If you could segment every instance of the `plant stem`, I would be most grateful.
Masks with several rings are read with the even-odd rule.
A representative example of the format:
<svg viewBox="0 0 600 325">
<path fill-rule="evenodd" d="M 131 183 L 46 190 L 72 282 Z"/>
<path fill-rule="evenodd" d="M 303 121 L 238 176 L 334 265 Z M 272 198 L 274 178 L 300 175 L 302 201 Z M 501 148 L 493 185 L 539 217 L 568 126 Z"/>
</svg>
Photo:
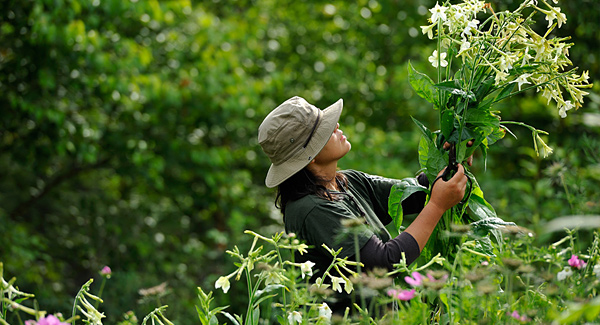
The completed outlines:
<svg viewBox="0 0 600 325">
<path fill-rule="evenodd" d="M 360 277 L 361 272 L 360 257 L 360 251 L 358 243 L 358 235 L 355 231 L 354 234 L 354 241 L 355 253 L 357 265 L 357 272 Z M 364 310 L 366 306 L 366 301 L 363 294 L 363 290 L 362 281 L 358 283 L 359 291 L 358 293 L 360 297 L 361 305 L 362 309 Z"/>
<path fill-rule="evenodd" d="M 248 290 L 248 294 L 249 298 L 247 311 L 245 324 L 253 324 L 252 319 L 252 304 L 253 292 L 252 288 L 251 281 L 250 271 L 246 268 L 245 272 L 246 274 Z"/>
<path fill-rule="evenodd" d="M 287 308 L 286 297 L 285 288 L 286 287 L 282 288 L 282 294 L 284 310 L 284 315 L 287 315 Z M 278 245 L 274 245 L 276 246 L 276 250 L 279 262 L 282 268 L 284 266 L 280 251 Z M 292 287 L 294 288 L 296 287 L 295 278 L 296 277 L 292 277 Z M 294 255 L 292 251 L 292 256 Z M 294 267 L 292 263 L 292 268 Z"/>
<path fill-rule="evenodd" d="M 561 182 L 565 191 L 570 207 L 571 211 L 571 213 L 574 213 L 574 210 L 572 202 L 572 198 L 569 192 L 567 185 L 565 181 L 564 174 L 561 173 L 560 176 Z"/>
<path fill-rule="evenodd" d="M 103 276 L 103 280 L 102 282 L 97 296 L 99 297 L 97 298 L 101 298 L 106 281 L 106 277 Z M 93 307 L 97 309 L 100 302 L 101 301 L 96 300 Z"/>
</svg>

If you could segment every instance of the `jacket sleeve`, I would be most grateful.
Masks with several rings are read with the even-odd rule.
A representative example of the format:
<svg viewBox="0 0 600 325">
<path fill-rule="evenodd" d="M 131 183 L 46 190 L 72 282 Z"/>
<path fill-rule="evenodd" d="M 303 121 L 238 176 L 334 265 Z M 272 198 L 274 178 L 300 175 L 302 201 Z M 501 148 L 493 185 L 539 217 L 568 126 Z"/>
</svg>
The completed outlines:
<svg viewBox="0 0 600 325">
<path fill-rule="evenodd" d="M 395 238 L 385 243 L 375 236 L 372 236 L 362 248 L 360 251 L 360 261 L 364 264 L 367 269 L 377 267 L 385 268 L 389 270 L 393 270 L 393 265 L 398 263 L 402 258 L 402 254 L 404 251 L 407 265 L 408 265 L 415 261 L 420 256 L 420 249 L 416 241 L 413 236 L 406 232 L 402 232 Z"/>
</svg>

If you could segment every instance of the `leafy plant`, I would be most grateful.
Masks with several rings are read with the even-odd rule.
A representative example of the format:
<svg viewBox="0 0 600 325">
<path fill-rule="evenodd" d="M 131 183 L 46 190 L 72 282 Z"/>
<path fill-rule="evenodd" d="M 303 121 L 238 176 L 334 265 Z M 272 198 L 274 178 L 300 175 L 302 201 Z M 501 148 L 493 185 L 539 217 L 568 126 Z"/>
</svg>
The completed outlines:
<svg viewBox="0 0 600 325">
<path fill-rule="evenodd" d="M 437 72 L 436 82 L 426 74 L 419 72 L 409 63 L 409 82 L 418 95 L 428 101 L 439 114 L 439 130 L 434 132 L 417 120 L 413 120 L 422 134 L 419 146 L 419 163 L 432 185 L 438 180 L 437 173 L 446 167 L 443 177 L 445 181 L 456 171 L 458 163 L 464 163 L 478 148 L 482 153 L 485 166 L 488 148 L 510 132 L 508 125 L 524 126 L 531 131 L 536 154 L 546 157 L 553 152 L 540 136 L 549 134 L 522 122 L 501 121 L 500 112 L 493 109 L 495 103 L 532 89 L 540 90 L 542 97 L 556 102 L 559 115 L 564 118 L 570 109 L 582 107 L 584 96 L 589 94 L 581 89 L 593 87 L 588 81 L 588 71 L 577 75 L 576 68 L 565 70 L 571 63 L 568 50 L 574 44 L 565 42 L 570 38 L 553 38 L 549 36 L 555 27 L 560 28 L 566 21 L 566 16 L 546 1 L 525 0 L 515 11 L 494 12 L 491 6 L 482 1 L 466 0 L 458 4 L 445 3 L 441 6 L 437 3 L 431 11 L 430 25 L 420 26 L 424 34 L 438 42 L 429 60 Z M 440 250 L 445 254 L 453 254 L 456 243 L 444 234 L 452 223 L 460 224 L 484 220 L 486 224 L 503 224 L 492 207 L 485 199 L 482 191 L 473 174 L 465 167 L 470 184 L 466 196 L 462 202 L 444 214 L 438 231 L 424 250 L 426 257 Z M 417 190 L 430 194 L 430 190 L 410 184 L 405 180 L 400 184 L 394 187 L 390 196 L 390 212 L 397 226 L 402 223 L 403 215 L 400 202 Z M 545 34 L 539 34 L 532 28 L 534 15 L 542 13 L 549 23 Z M 496 240 L 501 240 L 501 234 L 492 227 L 486 227 L 494 236 Z M 490 12 L 481 22 L 477 19 L 486 11 Z"/>
</svg>

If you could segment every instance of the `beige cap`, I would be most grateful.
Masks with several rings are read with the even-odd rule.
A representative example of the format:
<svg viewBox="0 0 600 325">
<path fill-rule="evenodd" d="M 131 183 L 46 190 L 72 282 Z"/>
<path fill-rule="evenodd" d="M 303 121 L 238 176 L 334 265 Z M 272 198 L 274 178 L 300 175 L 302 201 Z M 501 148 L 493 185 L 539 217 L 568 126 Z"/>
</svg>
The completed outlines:
<svg viewBox="0 0 600 325">
<path fill-rule="evenodd" d="M 303 98 L 296 96 L 285 101 L 271 112 L 259 126 L 258 141 L 264 151 L 272 162 L 265 181 L 266 186 L 270 188 L 277 186 L 310 163 L 327 143 L 336 127 L 343 108 L 343 99 L 339 100 L 325 109 L 321 110 L 308 102 Z"/>
</svg>

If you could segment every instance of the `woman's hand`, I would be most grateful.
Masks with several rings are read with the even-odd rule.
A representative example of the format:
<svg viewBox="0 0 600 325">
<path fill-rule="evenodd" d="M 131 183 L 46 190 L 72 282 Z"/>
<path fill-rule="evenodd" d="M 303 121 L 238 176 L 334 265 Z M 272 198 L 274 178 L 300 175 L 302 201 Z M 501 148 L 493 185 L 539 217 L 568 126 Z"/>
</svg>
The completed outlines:
<svg viewBox="0 0 600 325">
<path fill-rule="evenodd" d="M 443 179 L 436 181 L 431 191 L 431 196 L 429 204 L 432 204 L 441 210 L 446 211 L 460 202 L 463 198 L 466 190 L 467 178 L 464 172 L 464 167 L 460 164 L 458 164 L 458 169 L 455 175 L 447 181 L 443 181 Z M 444 172 L 445 168 L 437 175 L 440 176 Z"/>
</svg>

